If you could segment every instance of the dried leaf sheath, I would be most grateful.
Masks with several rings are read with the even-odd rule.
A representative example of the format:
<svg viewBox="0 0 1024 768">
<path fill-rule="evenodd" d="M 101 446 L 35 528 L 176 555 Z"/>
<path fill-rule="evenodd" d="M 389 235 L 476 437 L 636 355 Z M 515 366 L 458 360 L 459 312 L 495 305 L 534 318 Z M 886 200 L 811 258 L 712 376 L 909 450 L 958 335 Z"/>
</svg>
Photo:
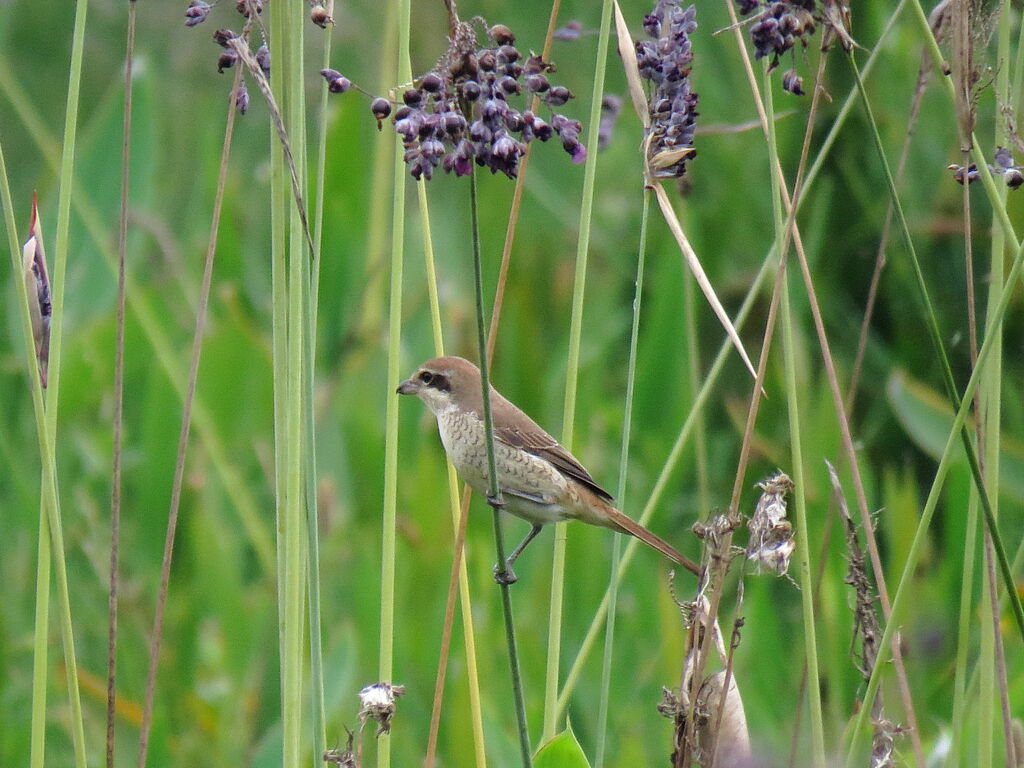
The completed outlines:
<svg viewBox="0 0 1024 768">
<path fill-rule="evenodd" d="M 31 220 L 27 239 L 23 247 L 23 274 L 26 285 L 36 356 L 38 361 L 40 378 L 42 387 L 46 388 L 50 341 L 50 331 L 52 311 L 50 283 L 46 266 L 44 249 L 38 215 L 37 198 L 33 194 Z"/>
</svg>

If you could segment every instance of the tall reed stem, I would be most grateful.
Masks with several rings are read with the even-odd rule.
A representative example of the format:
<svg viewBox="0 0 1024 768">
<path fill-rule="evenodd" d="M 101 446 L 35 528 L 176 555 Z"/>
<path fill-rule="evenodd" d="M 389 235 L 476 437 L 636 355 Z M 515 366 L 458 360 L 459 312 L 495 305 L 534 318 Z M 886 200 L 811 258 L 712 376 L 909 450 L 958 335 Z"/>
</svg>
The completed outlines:
<svg viewBox="0 0 1024 768">
<path fill-rule="evenodd" d="M 381 604 L 380 624 L 379 679 L 384 682 L 393 683 L 394 620 L 398 453 L 398 395 L 392 386 L 400 377 L 401 306 L 405 239 L 405 172 L 402 148 L 395 144 L 393 171 L 393 196 L 388 330 L 387 399 L 386 403 L 384 489 L 382 524 Z M 398 0 L 398 22 L 397 71 L 400 82 L 410 82 L 412 77 L 409 47 L 411 18 L 411 0 Z M 378 768 L 389 768 L 391 761 L 390 734 L 384 733 L 378 739 Z"/>
<path fill-rule="evenodd" d="M 800 579 L 809 693 L 813 762 L 816 768 L 824 768 L 826 763 L 814 607 L 814 593 L 810 563 L 810 541 L 807 528 L 806 489 L 802 451 L 802 438 L 799 411 L 797 370 L 793 331 L 794 322 L 790 302 L 788 274 L 782 277 L 780 311 L 785 377 L 785 384 L 790 437 L 796 534 L 798 555 L 797 560 Z M 784 210 L 779 176 L 772 172 L 771 177 L 776 248 L 781 254 L 786 251 L 789 237 L 787 227 L 792 216 Z M 764 98 L 767 115 L 768 149 L 771 167 L 781 167 L 778 156 L 771 76 L 766 61 L 763 70 Z"/>
<path fill-rule="evenodd" d="M 585 162 L 575 269 L 563 414 L 562 442 L 571 452 L 574 436 L 574 425 L 585 287 L 598 152 L 598 138 L 613 6 L 612 0 L 603 0 L 600 29 L 598 39 L 587 141 L 588 154 Z M 562 606 L 565 574 L 566 522 L 555 523 L 546 671 L 545 682 L 543 743 L 553 737 L 557 729 L 559 674 L 561 643 Z"/>
<path fill-rule="evenodd" d="M 647 234 L 650 205 L 650 192 L 645 186 L 642 193 L 641 217 L 629 352 L 620 455 L 618 484 L 616 496 L 621 506 L 625 509 L 625 499 L 638 348 L 639 323 L 646 256 Z M 609 585 L 607 591 L 608 601 L 597 728 L 597 740 L 595 758 L 595 768 L 602 768 L 604 764 L 608 719 L 617 599 L 619 584 L 617 573 L 622 557 L 623 537 L 614 535 L 610 571 Z"/>
<path fill-rule="evenodd" d="M 528 732 L 510 589 L 510 585 L 502 578 L 507 572 L 501 520 L 502 496 L 498 482 L 494 446 L 494 431 L 490 395 L 489 366 L 487 356 L 487 336 L 484 316 L 482 266 L 479 236 L 476 172 L 470 174 L 470 191 L 471 231 L 475 293 L 476 317 L 484 422 L 488 467 L 488 502 L 492 507 L 497 563 L 496 570 L 502 597 L 502 603 L 512 680 L 513 694 L 521 756 L 525 768 L 530 768 L 532 764 L 531 750 Z"/>
</svg>

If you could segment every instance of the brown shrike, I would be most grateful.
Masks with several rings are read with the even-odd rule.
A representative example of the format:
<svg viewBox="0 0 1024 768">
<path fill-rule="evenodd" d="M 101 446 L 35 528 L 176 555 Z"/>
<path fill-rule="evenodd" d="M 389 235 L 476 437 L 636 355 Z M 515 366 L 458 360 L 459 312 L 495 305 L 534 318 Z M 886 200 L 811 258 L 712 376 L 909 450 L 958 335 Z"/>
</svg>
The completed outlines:
<svg viewBox="0 0 1024 768">
<path fill-rule="evenodd" d="M 699 567 L 683 554 L 611 505 L 612 496 L 600 487 L 577 459 L 522 411 L 491 387 L 490 396 L 493 423 L 495 459 L 503 509 L 531 523 L 533 528 L 509 556 L 505 565 L 505 584 L 516 580 L 511 566 L 545 524 L 569 520 L 578 520 L 632 535 L 697 575 Z M 488 465 L 480 371 L 474 364 L 460 357 L 449 356 L 428 360 L 396 388 L 400 395 L 417 395 L 436 416 L 441 439 L 448 456 L 465 482 L 480 494 L 488 494 Z"/>
</svg>

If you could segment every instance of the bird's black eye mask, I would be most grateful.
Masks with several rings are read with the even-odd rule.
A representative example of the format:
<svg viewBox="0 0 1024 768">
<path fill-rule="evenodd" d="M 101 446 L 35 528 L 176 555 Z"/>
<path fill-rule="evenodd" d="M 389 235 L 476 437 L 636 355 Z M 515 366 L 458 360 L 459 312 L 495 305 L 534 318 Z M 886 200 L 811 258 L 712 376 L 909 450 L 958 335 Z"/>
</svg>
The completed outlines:
<svg viewBox="0 0 1024 768">
<path fill-rule="evenodd" d="M 420 382 L 425 386 L 444 392 L 450 391 L 450 381 L 446 375 L 438 373 L 433 373 L 429 371 L 422 371 L 417 377 Z"/>
</svg>

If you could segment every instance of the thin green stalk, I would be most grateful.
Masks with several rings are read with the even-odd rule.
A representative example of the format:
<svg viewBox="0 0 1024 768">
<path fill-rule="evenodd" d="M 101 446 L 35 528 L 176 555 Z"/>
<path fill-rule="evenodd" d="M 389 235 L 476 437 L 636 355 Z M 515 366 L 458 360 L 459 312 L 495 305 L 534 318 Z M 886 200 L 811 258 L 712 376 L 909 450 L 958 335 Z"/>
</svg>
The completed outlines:
<svg viewBox="0 0 1024 768">
<path fill-rule="evenodd" d="M 398 455 L 398 393 L 389 385 L 386 398 L 384 490 L 382 524 L 382 553 L 379 680 L 393 683 L 394 617 Z M 402 280 L 403 270 L 405 223 L 405 172 L 402 148 L 396 144 L 393 156 L 393 194 L 388 331 L 388 351 L 387 382 L 396 382 L 400 377 Z M 411 0 L 399 0 L 398 26 L 397 69 L 400 82 L 408 82 L 412 80 L 410 50 Z M 389 768 L 391 761 L 390 735 L 385 733 L 378 738 L 378 768 Z"/>
<path fill-rule="evenodd" d="M 481 701 L 472 608 L 467 567 L 464 555 L 464 547 L 459 546 L 461 509 L 458 478 L 454 465 L 446 459 L 451 514 L 453 522 L 453 539 L 456 543 L 454 557 L 458 559 L 458 586 L 462 613 L 463 633 L 466 650 L 466 671 L 469 685 L 470 717 L 473 735 L 475 764 L 479 768 L 486 768 L 486 758 Z M 428 202 L 425 180 L 421 180 L 417 186 L 423 236 L 425 265 L 435 356 L 444 356 L 444 345 Z M 443 666 L 447 666 L 447 648 L 450 642 L 451 624 L 447 621 L 450 611 L 446 611 L 446 626 L 444 631 L 447 639 L 442 640 Z M 441 713 L 439 700 L 431 724 L 432 737 L 436 740 L 437 719 Z M 444 675 L 441 669 L 435 697 L 442 696 Z M 428 761 L 432 760 L 432 753 L 428 745 Z"/>
<path fill-rule="evenodd" d="M 1002 647 L 996 635 L 999 623 L 997 584 L 992 561 L 994 541 L 990 527 L 983 537 L 983 554 L 979 669 L 980 673 L 980 694 L 977 713 L 978 733 L 976 764 L 981 768 L 988 768 L 992 765 L 996 738 L 994 710 L 997 682 L 1003 682 L 998 673 L 1005 670 L 1005 659 L 1001 656 Z M 996 521 L 998 513 L 999 467 L 1001 447 L 1001 423 L 1002 334 L 996 333 L 994 337 L 994 351 L 986 365 L 977 400 L 978 416 L 976 438 L 982 458 L 984 490 L 991 500 L 991 520 Z M 1001 5 L 998 12 L 997 61 L 995 81 L 996 100 L 994 141 L 997 146 L 1010 145 L 1008 118 L 1003 106 L 1010 103 L 1009 69 L 1010 37 L 1009 7 Z M 993 223 L 991 235 L 989 285 L 987 308 L 989 313 L 997 303 L 1003 288 L 1003 276 L 1006 241 L 1004 231 Z M 1013 749 L 1009 711 L 1004 709 L 1004 734 L 1009 760 Z M 1000 206 L 1005 209 L 1008 189 L 1003 184 L 998 195 Z M 973 293 L 974 283 L 969 281 L 967 288 Z M 969 13 L 966 2 L 963 11 Z"/>
<path fill-rule="evenodd" d="M 307 576 L 308 580 L 311 693 L 311 710 L 314 742 L 312 753 L 314 768 L 322 765 L 322 756 L 326 749 L 326 726 L 321 619 L 319 524 L 317 484 L 318 475 L 315 431 L 316 425 L 314 395 L 317 320 L 318 316 L 320 269 L 322 252 L 326 162 L 328 101 L 329 94 L 326 82 L 322 82 L 317 114 L 317 152 L 313 218 L 312 222 L 314 250 L 310 267 L 311 279 L 303 284 L 308 290 L 305 352 L 306 356 L 304 383 L 305 417 L 305 495 L 308 561 Z M 326 29 L 323 34 L 322 67 L 329 67 L 332 36 Z M 333 17 L 334 0 L 328 0 L 326 7 L 327 14 Z"/>
<path fill-rule="evenodd" d="M 691 392 L 696 392 L 700 386 L 701 370 L 699 330 L 697 312 L 697 303 L 695 299 L 695 279 L 690 271 L 683 270 L 683 299 L 687 354 L 687 372 L 688 384 Z M 706 421 L 702 412 L 698 416 L 695 434 L 694 451 L 696 464 L 694 473 L 696 477 L 697 487 L 698 515 L 703 520 L 711 512 L 711 498 L 709 482 L 706 429 Z"/>
<path fill-rule="evenodd" d="M 41 513 L 39 519 L 39 536 L 37 554 L 35 620 L 33 639 L 33 659 L 30 752 L 30 768 L 45 768 L 45 740 L 49 623 L 51 551 L 49 527 L 46 513 Z"/>
<path fill-rule="evenodd" d="M 39 537 L 37 547 L 36 593 L 33 644 L 33 660 L 30 753 L 30 768 L 43 768 L 45 761 L 45 745 L 51 563 L 51 537 L 45 505 L 49 499 L 44 470 L 40 491 Z M 43 396 L 39 384 L 39 371 L 32 334 L 27 291 L 25 285 L 13 207 L 2 147 L 0 143 L 0 187 L 12 264 L 12 274 L 22 308 L 27 366 L 36 422 L 37 432 L 45 434 L 43 411 Z M 48 459 L 45 451 L 41 450 L 40 460 L 45 464 Z"/>
<path fill-rule="evenodd" d="M 122 151 L 122 167 L 118 243 L 118 271 L 117 282 L 113 428 L 112 443 L 111 536 L 109 579 L 108 620 L 107 704 L 106 713 L 106 768 L 114 768 L 115 756 L 116 678 L 118 610 L 120 525 L 121 509 L 125 335 L 128 199 L 129 193 L 134 51 L 137 7 L 135 0 L 130 0 L 128 6 Z"/>
<path fill-rule="evenodd" d="M 275 128 L 271 124 L 269 136 L 271 177 L 270 182 L 272 310 L 272 364 L 274 419 L 275 493 L 275 559 L 278 602 L 279 646 L 279 669 L 283 670 L 285 663 L 285 640 L 283 631 L 285 612 L 285 523 L 288 500 L 287 474 L 290 461 L 287 431 L 288 380 L 287 373 L 288 307 L 287 264 L 286 246 L 288 209 L 287 202 L 287 184 L 283 151 L 279 146 Z M 271 90 L 280 95 L 284 89 L 284 67 L 273 66 L 270 75 Z M 283 4 L 271 4 L 271 28 L 283 26 Z M 283 678 L 280 682 L 282 701 L 284 696 Z"/>
<path fill-rule="evenodd" d="M 524 768 L 531 768 L 532 761 L 526 716 L 510 591 L 510 585 L 502 578 L 507 572 L 500 512 L 503 503 L 501 490 L 498 482 L 494 446 L 494 431 L 490 395 L 489 366 L 486 353 L 487 345 L 484 315 L 482 265 L 479 235 L 476 172 L 470 171 L 470 202 L 477 330 L 485 436 L 488 465 L 488 503 L 492 506 L 497 562 L 497 575 L 501 591 L 507 643 L 508 647 L 520 747 Z"/>
<path fill-rule="evenodd" d="M 304 378 L 306 371 L 306 324 L 308 320 L 309 260 L 312 254 L 307 254 L 302 203 L 297 197 L 298 190 L 305 189 L 306 153 L 302 50 L 305 5 L 299 0 L 285 0 L 271 5 L 271 39 L 276 46 L 275 54 L 281 71 L 274 97 L 281 108 L 297 179 L 280 190 L 280 199 L 295 198 L 287 208 L 287 220 L 282 219 L 285 264 L 278 278 L 286 283 L 286 319 L 284 323 L 283 366 L 276 381 L 284 384 L 283 421 L 286 464 L 279 479 L 283 480 L 283 500 L 279 500 L 279 561 L 283 570 L 279 575 L 279 610 L 281 617 L 281 707 L 283 731 L 282 761 L 287 768 L 299 765 L 302 754 L 302 715 L 303 619 L 305 607 L 306 549 L 304 490 L 303 477 L 308 468 L 303 425 L 306 416 Z M 273 154 L 284 154 L 284 147 L 275 142 Z M 282 163 L 281 183 L 285 184 L 285 171 L 293 172 Z"/>
<path fill-rule="evenodd" d="M 988 328 L 978 355 L 978 361 L 965 388 L 923 509 L 892 601 L 891 610 L 879 647 L 886 648 L 891 645 L 893 634 L 901 623 L 913 575 L 923 551 L 926 537 L 960 433 L 963 428 L 986 361 L 995 345 L 994 339 L 999 335 L 1012 292 L 1004 291 L 996 309 L 992 314 L 992 326 Z M 860 739 L 879 685 L 884 664 L 877 664 L 872 671 L 856 720 L 852 728 L 846 766 L 852 768 L 857 762 Z M 1024 243 L 1017 246 L 1013 264 L 1007 276 L 1007 284 L 1012 284 L 1021 278 L 1024 261 Z"/>
<path fill-rule="evenodd" d="M 313 387 L 315 367 L 315 334 L 316 320 L 315 301 L 307 301 L 305 332 L 306 337 L 303 398 L 304 404 L 305 472 L 305 491 L 304 504 L 306 512 L 307 580 L 309 607 L 309 617 L 311 708 L 313 732 L 313 756 L 314 768 L 322 765 L 322 756 L 326 749 L 326 727 L 321 619 L 321 602 L 319 556 L 319 521 L 317 497 L 317 468 Z M 311 278 L 314 284 L 318 283 L 315 273 Z"/>
<path fill-rule="evenodd" d="M 603 0 L 601 22 L 598 38 L 591 106 L 588 128 L 588 154 L 585 162 L 571 314 L 563 417 L 562 444 L 572 451 L 583 315 L 583 309 L 598 151 L 598 134 L 607 60 L 613 5 L 611 0 Z M 541 739 L 543 743 L 555 735 L 557 728 L 559 673 L 561 642 L 562 607 L 565 577 L 566 522 L 555 523 L 554 545 L 545 684 L 544 726 Z"/>
<path fill-rule="evenodd" d="M 650 191 L 645 187 L 643 191 L 639 242 L 627 374 L 617 493 L 620 504 L 625 508 L 625 499 L 638 346 L 639 326 L 645 263 L 650 202 Z M 603 768 L 610 696 L 611 674 L 618 589 L 619 585 L 616 576 L 622 555 L 622 536 L 614 536 L 610 572 L 610 581 L 607 591 L 608 601 L 597 728 L 595 768 Z"/>
<path fill-rule="evenodd" d="M 84 732 L 71 616 L 64 543 L 56 481 L 54 446 L 47 428 L 47 418 L 29 312 L 29 298 L 24 278 L 11 195 L 3 152 L 0 145 L 0 201 L 3 207 L 12 262 L 12 277 L 16 288 L 22 323 L 22 336 L 26 357 L 42 469 L 40 515 L 48 517 L 45 525 L 41 520 L 40 533 L 48 531 L 52 542 L 47 546 L 39 545 L 40 552 L 52 552 L 56 573 L 56 578 L 71 716 L 70 728 L 74 747 L 76 768 L 85 768 Z M 43 665 L 43 678 L 34 678 L 33 707 L 44 720 L 43 726 L 33 725 L 33 737 L 41 740 L 32 758 L 42 761 L 45 744 L 45 732 L 39 734 L 35 730 L 45 726 L 45 691 L 36 691 L 36 685 L 45 688 L 45 659 L 34 659 L 34 670 Z M 37 564 L 37 570 L 47 577 L 46 584 L 37 585 L 36 650 L 46 640 L 48 613 L 48 596 L 42 599 L 38 590 L 49 589 L 48 569 Z"/>
<path fill-rule="evenodd" d="M 954 408 L 960 408 L 960 399 L 934 311 L 909 229 L 900 203 L 891 171 L 886 158 L 875 118 L 858 69 L 853 51 L 850 51 L 849 59 L 871 129 L 871 133 L 882 164 L 888 187 L 911 261 L 931 340 L 940 361 L 947 395 Z M 1004 583 L 1011 596 L 1011 603 L 1019 632 L 1024 640 L 1024 609 L 1016 592 L 1010 566 L 1000 534 L 991 501 L 984 482 L 974 445 L 965 427 L 961 427 L 960 436 L 980 499 L 987 526 L 991 534 Z M 990 334 L 992 329 L 987 329 L 986 339 Z M 1000 210 L 999 205 L 994 205 L 994 210 Z M 1000 209 L 1005 213 L 1005 205 Z"/>
<path fill-rule="evenodd" d="M 721 345 L 701 387 L 666 459 L 637 521 L 643 525 L 648 525 L 694 431 L 698 418 L 715 388 L 730 352 L 734 347 L 731 340 L 727 338 Z M 605 621 L 609 607 L 609 594 L 607 590 L 585 635 L 558 699 L 558 716 L 565 711 L 569 697 L 575 688 L 584 665 Z M 769 253 L 753 281 L 735 319 L 734 325 L 738 331 L 742 329 L 768 275 L 774 273 L 775 261 Z M 620 564 L 614 574 L 614 582 L 621 582 L 640 544 L 638 540 L 631 538 L 626 541 Z"/>
<path fill-rule="evenodd" d="M 975 721 L 977 729 L 976 752 L 972 764 L 978 768 L 992 768 L 995 735 L 994 730 L 994 717 L 995 681 L 994 676 L 995 660 L 994 641 L 991 623 L 991 618 L 993 607 L 988 579 L 989 569 L 983 566 L 981 596 L 978 611 L 981 620 L 979 646 L 978 669 L 980 673 L 978 700 L 971 719 Z M 972 494 L 977 494 L 976 490 L 972 489 Z"/>
<path fill-rule="evenodd" d="M 793 326 L 794 322 L 790 304 L 788 275 L 782 281 L 780 316 L 783 344 L 784 374 L 790 437 L 794 504 L 798 556 L 797 561 L 801 592 L 810 712 L 810 723 L 814 765 L 818 768 L 824 768 L 826 764 L 819 670 L 818 665 L 813 583 L 810 564 L 810 552 L 801 433 Z M 776 248 L 778 252 L 785 252 L 788 237 L 788 218 L 784 213 L 779 176 L 771 172 L 771 179 Z M 779 166 L 775 129 L 772 83 L 767 61 L 763 65 L 765 108 L 767 113 L 768 149 L 771 168 Z"/>
<path fill-rule="evenodd" d="M 963 565 L 961 573 L 961 589 L 960 594 L 952 712 L 951 723 L 967 723 L 965 716 L 967 701 L 966 690 L 968 661 L 971 627 L 973 623 L 975 604 L 973 595 L 975 554 L 977 546 L 978 504 L 976 494 L 971 494 L 967 512 Z M 952 728 L 949 756 L 946 763 L 947 768 L 957 768 L 961 765 L 963 728 Z"/>
<path fill-rule="evenodd" d="M 51 553 L 55 559 L 58 597 L 71 717 L 70 727 L 77 768 L 86 768 L 86 749 L 74 643 L 62 526 L 56 484 L 56 465 L 55 452 L 64 314 L 63 310 L 76 142 L 85 31 L 88 6 L 87 0 L 77 0 L 71 53 L 61 160 L 52 290 L 52 311 L 48 387 L 45 396 L 45 410 L 38 375 L 38 362 L 30 365 L 34 406 L 37 411 L 37 426 L 43 427 L 40 437 L 41 460 L 43 467 L 43 507 L 49 517 L 48 526 L 52 542 Z M 25 294 L 6 168 L 0 152 L 0 174 L 2 178 L 4 204 L 15 269 L 13 274 L 21 295 L 25 321 L 29 321 L 27 298 Z M 36 358 L 31 336 L 31 326 L 26 326 L 27 354 L 32 361 Z M 42 743 L 36 757 L 42 761 Z M 48 581 L 38 586 L 48 591 Z M 45 709 L 45 699 L 36 705 Z"/>
<path fill-rule="evenodd" d="M 780 309 L 781 328 L 783 332 L 783 346 L 787 400 L 792 458 L 792 468 L 794 484 L 795 522 L 798 556 L 797 561 L 803 610 L 805 650 L 807 666 L 811 735 L 815 766 L 826 766 L 824 739 L 824 731 L 820 690 L 810 557 L 804 474 L 800 435 L 795 354 L 793 335 L 793 319 L 790 308 L 788 280 L 784 280 Z"/>
</svg>

